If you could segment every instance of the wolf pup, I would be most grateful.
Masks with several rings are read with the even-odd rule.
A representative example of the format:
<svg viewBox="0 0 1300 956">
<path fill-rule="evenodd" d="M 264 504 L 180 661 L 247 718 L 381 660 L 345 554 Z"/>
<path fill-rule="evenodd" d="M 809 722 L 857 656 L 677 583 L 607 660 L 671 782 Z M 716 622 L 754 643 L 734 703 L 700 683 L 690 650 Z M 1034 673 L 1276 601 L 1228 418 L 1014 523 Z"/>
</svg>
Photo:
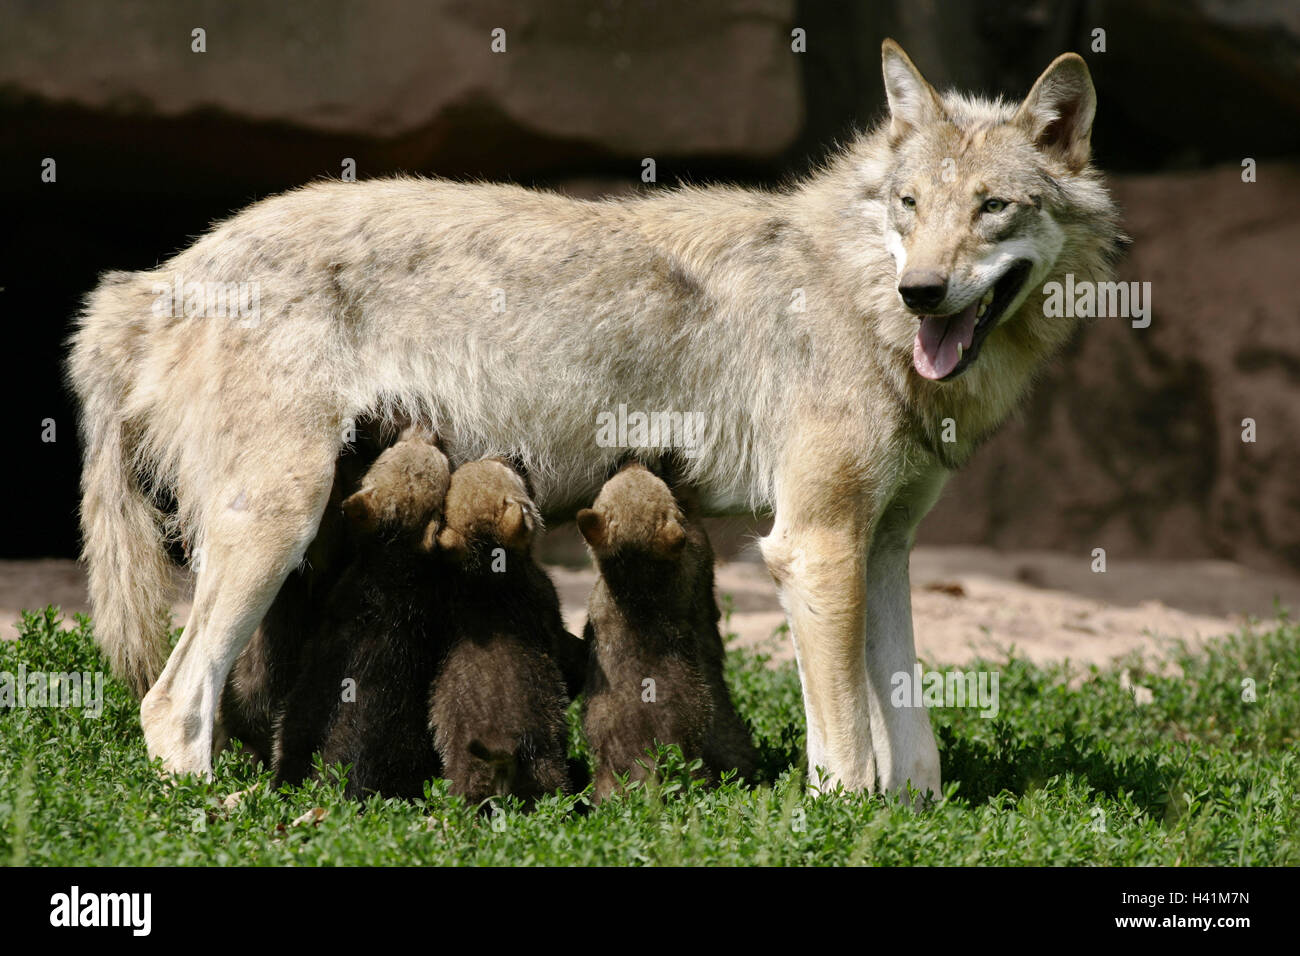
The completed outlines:
<svg viewBox="0 0 1300 956">
<path fill-rule="evenodd" d="M 433 687 L 428 719 L 451 792 L 474 804 L 494 795 L 513 794 L 528 803 L 545 794 L 571 791 L 566 755 L 568 687 L 581 683 L 572 673 L 567 681 L 560 662 L 585 659 L 579 640 L 564 630 L 557 593 L 551 581 L 530 555 L 538 515 L 521 477 L 503 461 L 488 459 L 461 465 L 453 474 L 446 499 L 445 524 L 437 536 L 437 547 L 445 563 L 438 610 L 448 630 L 449 648 Z"/>
<path fill-rule="evenodd" d="M 599 575 L 590 597 L 586 639 L 592 645 L 582 725 L 596 760 L 595 797 L 603 800 L 616 786 L 615 774 L 630 774 L 630 780 L 644 779 L 647 750 L 657 743 L 679 745 L 687 761 L 702 757 L 706 774 L 714 781 L 723 770 L 735 769 L 752 781 L 757 757 L 748 730 L 732 704 L 723 674 L 724 649 L 718 626 L 720 616 L 714 596 L 713 555 L 702 526 L 679 503 L 666 483 L 639 464 L 628 464 L 604 485 L 592 508 L 578 512 L 577 523 L 596 561 Z"/>
<path fill-rule="evenodd" d="M 116 670 L 140 695 L 145 745 L 170 771 L 209 774 L 217 706 L 228 671 L 317 532 L 349 421 L 426 416 L 454 462 L 505 454 L 531 475 L 542 516 L 563 518 L 591 499 L 627 449 L 602 437 L 592 418 L 619 406 L 697 419 L 683 474 L 708 514 L 774 513 L 761 550 L 787 613 L 803 686 L 811 780 L 864 789 L 941 791 L 940 759 L 926 708 L 890 706 L 891 677 L 915 666 L 907 560 L 917 527 L 950 477 L 1019 405 L 1044 365 L 1074 334 L 1079 320 L 1045 316 L 1046 282 L 1109 282 L 1117 249 L 1117 211 L 1089 157 L 1096 96 L 1083 58 L 1058 56 L 1019 104 L 936 91 L 893 41 L 881 50 L 888 116 L 802 181 L 775 190 L 691 186 L 596 203 L 514 186 L 414 178 L 313 185 L 254 203 L 152 271 L 108 273 L 88 298 L 73 336 L 68 376 L 80 399 L 84 457 L 81 516 L 96 636 Z M 184 636 L 168 656 L 169 532 L 204 555 Z M 177 287 L 239 292 L 241 282 L 261 291 L 239 314 L 196 317 Z M 163 492 L 178 504 L 167 522 L 157 504 Z"/>
<path fill-rule="evenodd" d="M 354 558 L 330 590 L 319 613 L 319 624 L 303 649 L 301 669 L 283 705 L 273 745 L 274 785 L 301 782 L 311 771 L 311 755 L 319 750 L 325 763 L 352 764 L 345 793 L 354 798 L 376 793 L 394 797 L 420 797 L 425 782 L 442 770 L 427 724 L 428 690 L 445 650 L 445 629 L 437 603 L 440 568 L 432 556 L 450 481 L 449 461 L 432 443 L 407 439 L 384 451 L 366 473 L 360 490 L 342 501 L 343 512 L 358 538 Z"/>
</svg>

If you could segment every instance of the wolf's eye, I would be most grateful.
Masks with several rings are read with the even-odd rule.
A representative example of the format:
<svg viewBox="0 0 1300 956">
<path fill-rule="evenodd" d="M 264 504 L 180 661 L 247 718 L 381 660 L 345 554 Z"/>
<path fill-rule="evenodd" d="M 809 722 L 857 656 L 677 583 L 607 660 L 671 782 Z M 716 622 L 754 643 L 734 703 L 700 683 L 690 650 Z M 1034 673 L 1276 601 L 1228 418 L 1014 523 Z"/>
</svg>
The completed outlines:
<svg viewBox="0 0 1300 956">
<path fill-rule="evenodd" d="M 1007 207 L 1008 203 L 1000 199 L 992 198 L 985 201 L 982 207 L 982 211 L 986 213 L 995 214 L 1001 212 Z"/>
<path fill-rule="evenodd" d="M 911 195 L 905 195 L 899 198 L 904 208 L 911 210 L 915 209 L 916 205 L 916 200 Z"/>
</svg>

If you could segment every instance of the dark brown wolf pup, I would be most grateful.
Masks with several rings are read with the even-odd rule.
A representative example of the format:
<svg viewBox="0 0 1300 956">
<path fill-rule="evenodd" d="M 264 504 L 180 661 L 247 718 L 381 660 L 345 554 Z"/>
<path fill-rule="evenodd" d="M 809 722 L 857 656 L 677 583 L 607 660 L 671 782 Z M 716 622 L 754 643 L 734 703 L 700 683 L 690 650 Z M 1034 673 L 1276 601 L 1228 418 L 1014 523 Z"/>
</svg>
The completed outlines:
<svg viewBox="0 0 1300 956">
<path fill-rule="evenodd" d="M 616 786 L 615 774 L 630 774 L 631 781 L 645 778 L 641 763 L 655 743 L 679 745 L 688 761 L 702 757 L 706 776 L 715 781 L 721 771 L 733 768 L 752 780 L 757 757 L 747 728 L 735 710 L 723 677 L 724 650 L 718 626 L 720 616 L 714 597 L 713 554 L 703 528 L 674 495 L 666 483 L 639 464 L 627 465 L 605 484 L 591 509 L 580 510 L 576 520 L 600 571 L 588 605 L 587 643 L 591 646 L 583 726 L 596 760 L 595 797 L 603 800 Z"/>
</svg>

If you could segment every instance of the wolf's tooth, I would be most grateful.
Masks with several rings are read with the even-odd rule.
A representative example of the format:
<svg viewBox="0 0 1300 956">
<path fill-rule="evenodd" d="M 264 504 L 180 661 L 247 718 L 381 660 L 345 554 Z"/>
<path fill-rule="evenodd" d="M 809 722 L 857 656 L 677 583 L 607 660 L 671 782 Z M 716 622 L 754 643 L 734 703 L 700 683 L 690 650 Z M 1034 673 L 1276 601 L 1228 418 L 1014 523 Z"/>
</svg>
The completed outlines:
<svg viewBox="0 0 1300 956">
<path fill-rule="evenodd" d="M 982 317 L 986 312 L 988 307 L 987 303 L 981 303 L 977 311 L 977 318 Z"/>
<path fill-rule="evenodd" d="M 986 306 L 992 303 L 995 293 L 994 287 L 990 287 L 986 292 L 981 300 L 983 305 Z"/>
<path fill-rule="evenodd" d="M 958 342 L 957 347 L 957 358 L 960 362 L 964 350 L 962 344 Z"/>
</svg>

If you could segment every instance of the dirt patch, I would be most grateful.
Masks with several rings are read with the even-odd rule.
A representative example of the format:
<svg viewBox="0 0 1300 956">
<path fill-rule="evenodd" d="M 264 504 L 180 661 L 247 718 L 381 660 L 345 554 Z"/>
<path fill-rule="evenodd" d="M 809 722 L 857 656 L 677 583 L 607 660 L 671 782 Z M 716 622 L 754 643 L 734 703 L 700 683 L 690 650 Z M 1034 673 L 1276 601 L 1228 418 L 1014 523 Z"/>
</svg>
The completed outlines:
<svg viewBox="0 0 1300 956">
<path fill-rule="evenodd" d="M 972 547 L 921 547 L 912 557 L 913 609 L 919 655 L 929 662 L 960 664 L 979 653 L 998 654 L 1013 646 L 1021 654 L 1037 662 L 1065 659 L 1098 665 L 1135 650 L 1157 655 L 1172 637 L 1200 641 L 1239 629 L 1250 616 L 1266 621 L 1276 617 L 1276 603 L 1300 609 L 1300 578 L 1262 573 L 1226 561 L 1151 561 L 1111 563 L 1105 573 L 1092 573 L 1089 562 L 1073 555 L 1039 551 L 1001 551 Z M 0 635 L 14 638 L 20 609 L 58 604 L 66 615 L 89 611 L 83 571 L 74 561 L 52 560 L 0 561 Z M 793 658 L 788 639 L 769 640 L 785 621 L 771 579 L 760 563 L 744 555 L 717 568 L 718 595 L 730 598 L 730 627 L 741 646 L 772 646 L 779 661 Z M 590 568 L 553 566 L 549 568 L 561 597 L 565 621 L 578 633 L 585 622 L 585 603 L 594 577 Z M 181 593 L 174 607 L 175 620 L 182 623 L 189 608 L 181 575 Z"/>
</svg>

